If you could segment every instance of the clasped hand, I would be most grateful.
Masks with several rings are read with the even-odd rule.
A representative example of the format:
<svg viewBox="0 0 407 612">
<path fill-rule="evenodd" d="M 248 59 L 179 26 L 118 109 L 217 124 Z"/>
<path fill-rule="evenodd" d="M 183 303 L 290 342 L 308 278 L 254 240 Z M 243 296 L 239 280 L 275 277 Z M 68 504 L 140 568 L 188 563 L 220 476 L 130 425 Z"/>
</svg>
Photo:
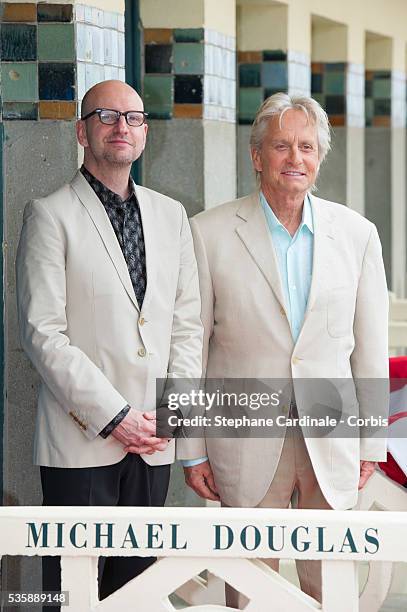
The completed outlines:
<svg viewBox="0 0 407 612">
<path fill-rule="evenodd" d="M 152 454 L 157 451 L 162 451 L 166 449 L 170 439 L 156 437 L 156 417 L 155 412 L 146 412 L 142 413 L 134 409 L 131 409 L 126 416 L 113 431 L 111 435 L 122 443 L 126 452 L 141 454 Z"/>
</svg>

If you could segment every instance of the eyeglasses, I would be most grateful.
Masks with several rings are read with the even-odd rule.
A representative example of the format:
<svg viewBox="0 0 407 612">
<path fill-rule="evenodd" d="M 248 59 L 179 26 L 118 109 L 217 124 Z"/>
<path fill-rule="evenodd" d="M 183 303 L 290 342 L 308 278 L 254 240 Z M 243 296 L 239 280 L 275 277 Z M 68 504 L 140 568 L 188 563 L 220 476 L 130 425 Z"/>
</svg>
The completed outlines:
<svg viewBox="0 0 407 612">
<path fill-rule="evenodd" d="M 81 120 L 86 120 L 94 115 L 98 115 L 100 121 L 104 124 L 109 125 L 113 125 L 118 122 L 121 116 L 124 116 L 128 125 L 132 127 L 138 127 L 144 124 L 149 114 L 143 111 L 133 111 L 131 110 L 123 112 L 117 110 L 98 108 L 81 118 Z"/>
</svg>

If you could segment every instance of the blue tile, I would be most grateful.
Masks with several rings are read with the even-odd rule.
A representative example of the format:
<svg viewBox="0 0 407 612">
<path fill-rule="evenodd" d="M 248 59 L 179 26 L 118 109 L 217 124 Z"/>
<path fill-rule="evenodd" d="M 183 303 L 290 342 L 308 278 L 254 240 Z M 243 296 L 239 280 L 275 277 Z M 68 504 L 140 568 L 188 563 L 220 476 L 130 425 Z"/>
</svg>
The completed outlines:
<svg viewBox="0 0 407 612">
<path fill-rule="evenodd" d="M 75 100 L 75 72 L 73 63 L 39 63 L 39 100 Z"/>
<path fill-rule="evenodd" d="M 391 100 L 389 99 L 374 99 L 373 102 L 373 108 L 374 116 L 390 116 L 391 114 Z"/>
<path fill-rule="evenodd" d="M 311 76 L 311 91 L 313 94 L 316 93 L 322 93 L 323 89 L 323 74 L 313 73 Z"/>
<path fill-rule="evenodd" d="M 343 62 L 329 62 L 324 64 L 325 70 L 325 71 L 330 72 L 345 72 L 347 64 Z"/>
<path fill-rule="evenodd" d="M 174 89 L 174 101 L 176 104 L 189 103 L 193 103 L 197 104 L 202 103 L 203 95 L 202 77 L 196 76 L 183 76 L 175 76 Z"/>
<path fill-rule="evenodd" d="M 24 24 L 1 24 L 1 50 L 0 57 L 2 61 L 31 61 L 37 59 L 36 38 L 36 26 Z"/>
<path fill-rule="evenodd" d="M 262 83 L 263 87 L 283 90 L 288 88 L 287 63 L 285 62 L 263 62 L 262 67 Z"/>
<path fill-rule="evenodd" d="M 241 87 L 261 87 L 261 64 L 239 64 L 239 83 Z"/>
<path fill-rule="evenodd" d="M 264 50 L 263 53 L 263 60 L 266 61 L 286 61 L 287 59 L 287 53 L 281 50 Z"/>
</svg>

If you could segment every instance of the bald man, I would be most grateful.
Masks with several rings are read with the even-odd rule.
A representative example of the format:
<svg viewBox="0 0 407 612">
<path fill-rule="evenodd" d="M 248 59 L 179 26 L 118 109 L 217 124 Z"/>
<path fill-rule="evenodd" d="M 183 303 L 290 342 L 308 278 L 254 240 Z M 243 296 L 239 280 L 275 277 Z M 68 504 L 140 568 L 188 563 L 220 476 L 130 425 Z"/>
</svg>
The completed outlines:
<svg viewBox="0 0 407 612">
<path fill-rule="evenodd" d="M 84 162 L 72 181 L 47 197 L 32 201 L 26 206 L 16 262 L 18 309 L 22 345 L 41 378 L 35 437 L 35 463 L 40 466 L 44 505 L 156 506 L 164 504 L 169 480 L 169 465 L 174 459 L 174 441 L 156 437 L 156 379 L 170 377 L 199 377 L 201 373 L 202 334 L 198 278 L 190 230 L 185 210 L 179 202 L 135 184 L 130 177 L 131 164 L 144 150 L 148 128 L 142 101 L 136 91 L 121 81 L 104 81 L 90 89 L 82 101 L 81 118 L 77 123 L 77 139 L 84 149 Z M 110 558 L 99 563 L 99 588 L 102 599 L 154 562 L 152 558 Z M 48 591 L 60 589 L 59 559 L 48 557 L 43 562 L 43 588 Z"/>
</svg>

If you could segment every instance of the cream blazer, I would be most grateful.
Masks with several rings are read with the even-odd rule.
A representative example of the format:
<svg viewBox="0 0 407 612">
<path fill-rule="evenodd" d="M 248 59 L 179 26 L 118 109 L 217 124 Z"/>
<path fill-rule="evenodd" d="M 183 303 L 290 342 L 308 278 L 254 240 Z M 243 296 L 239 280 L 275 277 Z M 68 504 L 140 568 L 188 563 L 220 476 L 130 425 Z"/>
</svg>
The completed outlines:
<svg viewBox="0 0 407 612">
<path fill-rule="evenodd" d="M 388 379 L 388 297 L 380 243 L 375 226 L 362 216 L 342 205 L 311 196 L 314 225 L 314 250 L 311 288 L 303 326 L 296 344 L 292 338 L 278 266 L 270 234 L 257 193 L 198 214 L 191 222 L 199 273 L 202 304 L 202 320 L 205 328 L 203 363 L 208 378 L 280 378 L 293 380 L 299 415 L 307 413 L 307 399 L 298 380 L 305 378 L 350 379 L 351 399 L 358 407 L 360 416 L 370 416 L 371 398 L 357 379 Z M 285 431 L 279 438 L 257 439 L 220 439 L 207 437 L 206 446 L 199 440 L 192 441 L 184 458 L 208 455 L 222 500 L 229 506 L 254 506 L 263 498 L 272 480 L 280 457 Z M 306 443 L 320 486 L 328 502 L 335 508 L 349 508 L 356 503 L 360 460 L 383 460 L 386 456 L 386 439 L 347 439 L 307 438 Z M 387 381 L 382 398 L 383 412 L 387 410 Z"/>
<path fill-rule="evenodd" d="M 146 251 L 147 287 L 142 309 L 138 306 L 124 257 L 104 207 L 79 171 L 71 182 L 46 198 L 33 201 L 26 206 L 16 262 L 18 314 L 22 345 L 41 378 L 36 424 L 34 456 L 35 464 L 58 467 L 83 467 L 108 465 L 120 461 L 125 455 L 122 445 L 110 435 L 106 440 L 97 435 L 127 403 L 142 412 L 156 408 L 156 378 L 172 377 L 199 377 L 201 373 L 202 335 L 198 278 L 190 228 L 185 211 L 180 203 L 144 187 L 135 186 L 142 219 Z M 174 458 L 174 441 L 165 451 L 142 457 L 151 465 L 171 463 Z"/>
</svg>

